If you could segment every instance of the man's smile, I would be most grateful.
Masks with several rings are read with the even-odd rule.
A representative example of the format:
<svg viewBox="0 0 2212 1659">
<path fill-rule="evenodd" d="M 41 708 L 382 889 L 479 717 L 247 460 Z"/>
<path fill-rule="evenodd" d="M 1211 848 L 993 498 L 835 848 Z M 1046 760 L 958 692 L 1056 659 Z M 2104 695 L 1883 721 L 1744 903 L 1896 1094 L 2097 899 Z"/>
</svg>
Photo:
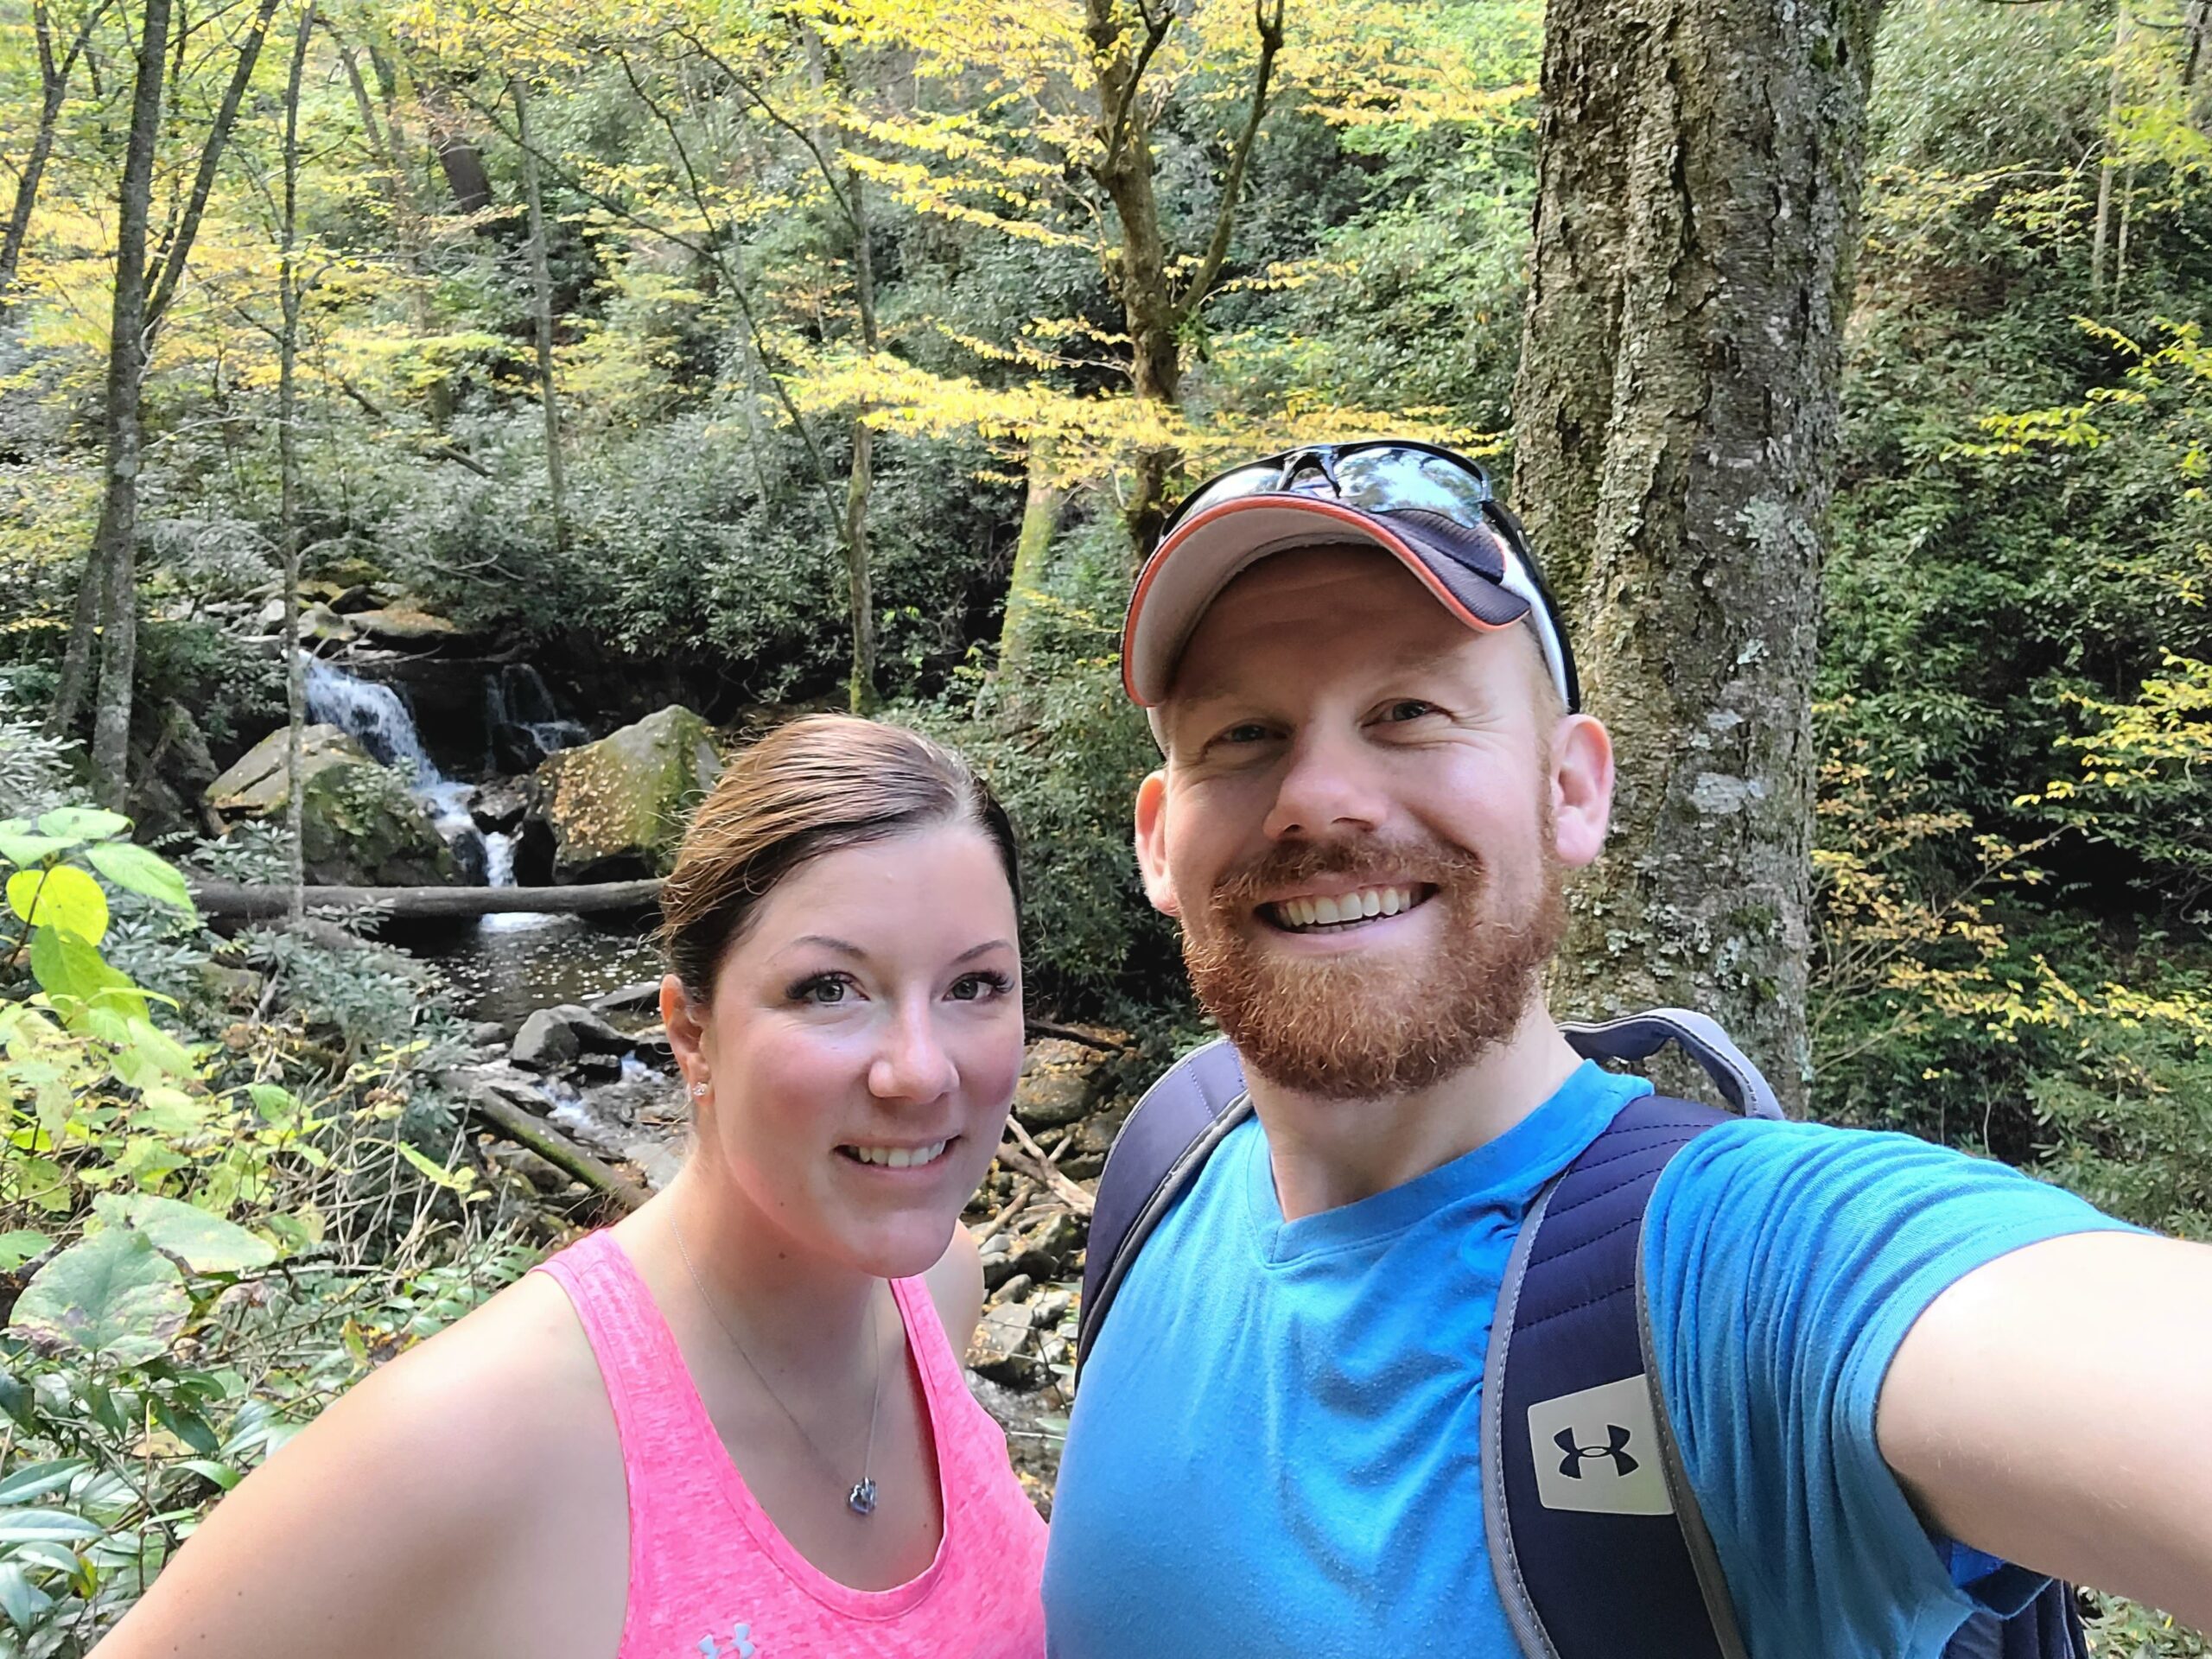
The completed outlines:
<svg viewBox="0 0 2212 1659">
<path fill-rule="evenodd" d="M 1308 893 L 1264 902 L 1258 907 L 1261 917 L 1283 931 L 1295 932 L 1347 929 L 1374 918 L 1395 916 L 1427 902 L 1438 891 L 1432 883 L 1411 882 L 1367 886 L 1332 893 Z"/>
</svg>

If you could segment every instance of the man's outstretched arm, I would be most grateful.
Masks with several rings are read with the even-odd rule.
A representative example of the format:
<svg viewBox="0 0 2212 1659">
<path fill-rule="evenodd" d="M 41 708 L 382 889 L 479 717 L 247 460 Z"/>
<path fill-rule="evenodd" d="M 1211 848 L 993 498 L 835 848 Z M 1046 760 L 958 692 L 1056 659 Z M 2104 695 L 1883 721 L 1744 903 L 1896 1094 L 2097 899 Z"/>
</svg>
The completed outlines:
<svg viewBox="0 0 2212 1659">
<path fill-rule="evenodd" d="M 2033 1569 L 2135 1598 L 2202 1629 L 2212 1629 L 2212 1248 L 2130 1234 L 2099 1233 L 2059 1237 L 2019 1249 L 1968 1274 L 1935 1299 L 1900 1345 L 1880 1389 L 1876 1427 L 1880 1452 L 1929 1524 L 1950 1538 Z"/>
</svg>

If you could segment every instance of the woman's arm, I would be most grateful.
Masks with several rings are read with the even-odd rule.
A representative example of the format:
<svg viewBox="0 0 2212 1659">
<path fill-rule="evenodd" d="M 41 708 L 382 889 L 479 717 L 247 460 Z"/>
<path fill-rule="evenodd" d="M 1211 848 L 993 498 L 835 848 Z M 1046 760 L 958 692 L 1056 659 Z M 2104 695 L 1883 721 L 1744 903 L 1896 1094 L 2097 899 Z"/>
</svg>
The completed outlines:
<svg viewBox="0 0 2212 1659">
<path fill-rule="evenodd" d="M 619 1450 L 602 1393 L 605 1446 L 584 1421 L 565 1444 L 552 1439 L 571 1389 L 563 1352 L 547 1348 L 567 1307 L 557 1287 L 542 1280 L 518 1287 L 446 1333 L 389 1363 L 344 1397 L 221 1501 L 99 1650 L 101 1658 L 346 1659 L 462 1659 L 505 1652 L 612 1656 L 619 1644 L 626 1570 Z M 612 1459 L 613 1541 L 593 1535 L 607 1506 L 591 1484 Z"/>
<path fill-rule="evenodd" d="M 985 1292 L 979 1248 L 965 1225 L 956 1223 L 944 1253 L 924 1278 L 955 1355 L 964 1355 L 980 1319 Z"/>
</svg>

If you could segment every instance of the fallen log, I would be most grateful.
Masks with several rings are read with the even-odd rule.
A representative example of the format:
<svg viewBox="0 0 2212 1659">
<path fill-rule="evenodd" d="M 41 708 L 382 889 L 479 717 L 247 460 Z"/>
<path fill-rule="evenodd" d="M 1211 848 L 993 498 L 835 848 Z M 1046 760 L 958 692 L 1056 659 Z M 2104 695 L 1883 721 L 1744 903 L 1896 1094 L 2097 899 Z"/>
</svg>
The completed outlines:
<svg viewBox="0 0 2212 1659">
<path fill-rule="evenodd" d="M 633 1211 L 645 1204 L 650 1195 L 550 1124 L 481 1089 L 469 1097 L 469 1109 L 487 1126 L 512 1141 L 541 1156 L 563 1173 L 580 1180 L 626 1212 Z"/>
<path fill-rule="evenodd" d="M 307 908 L 376 906 L 397 920 L 467 919 L 497 913 L 579 913 L 648 908 L 657 902 L 661 883 L 657 878 L 631 881 L 541 887 L 379 887 L 309 885 L 302 890 Z M 282 886 L 255 886 L 210 880 L 192 881 L 193 896 L 201 913 L 216 918 L 264 919 L 284 916 L 289 911 L 290 888 Z"/>
</svg>

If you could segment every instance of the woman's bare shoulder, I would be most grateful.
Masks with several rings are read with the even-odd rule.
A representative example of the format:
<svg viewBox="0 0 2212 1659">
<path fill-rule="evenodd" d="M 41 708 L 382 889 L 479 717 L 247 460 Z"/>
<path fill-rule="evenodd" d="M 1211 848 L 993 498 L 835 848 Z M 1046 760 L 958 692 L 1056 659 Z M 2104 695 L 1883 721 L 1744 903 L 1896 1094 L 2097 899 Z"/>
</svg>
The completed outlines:
<svg viewBox="0 0 2212 1659">
<path fill-rule="evenodd" d="M 102 1649 L 105 1659 L 129 1659 L 191 1649 L 251 1659 L 311 1651 L 326 1659 L 408 1652 L 429 1656 L 518 1650 L 518 1618 L 566 1637 L 534 1650 L 611 1658 L 619 1638 L 626 1539 L 622 1465 L 613 1418 L 589 1345 L 560 1287 L 532 1274 L 440 1334 L 379 1368 L 285 1446 L 219 1504 Z M 549 1559 L 566 1561 L 563 1586 L 549 1586 L 535 1572 Z M 593 1625 L 605 1630 L 605 1642 L 577 1638 Z M 612 1622 L 597 1610 L 613 1586 Z"/>
</svg>

